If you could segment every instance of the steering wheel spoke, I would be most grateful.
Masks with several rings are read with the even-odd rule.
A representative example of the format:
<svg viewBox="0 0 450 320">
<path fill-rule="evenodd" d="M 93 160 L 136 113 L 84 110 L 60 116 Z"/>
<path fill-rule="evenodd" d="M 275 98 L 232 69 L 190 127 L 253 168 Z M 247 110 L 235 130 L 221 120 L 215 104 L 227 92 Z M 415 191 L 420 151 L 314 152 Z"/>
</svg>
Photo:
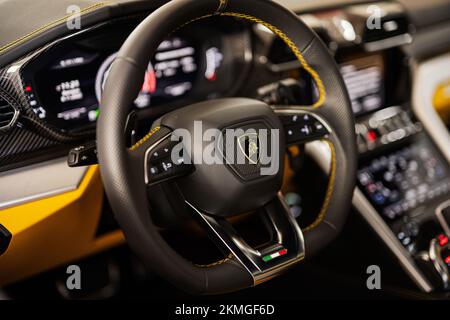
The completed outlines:
<svg viewBox="0 0 450 320">
<path fill-rule="evenodd" d="M 274 111 L 279 117 L 283 126 L 286 139 L 286 143 L 288 146 L 302 144 L 316 140 L 319 140 L 325 138 L 331 134 L 331 128 L 315 109 L 300 107 L 286 107 L 275 107 Z"/>
<path fill-rule="evenodd" d="M 276 197 L 257 212 L 265 221 L 271 235 L 271 240 L 267 243 L 257 248 L 252 248 L 225 218 L 213 216 L 202 212 L 193 205 L 187 201 L 186 202 L 194 211 L 197 219 L 213 240 L 224 252 L 231 252 L 233 255 L 252 276 L 256 284 L 269 279 L 294 264 L 302 260 L 305 255 L 305 249 L 303 235 L 301 230 L 291 213 L 286 203 L 282 194 L 278 193 Z"/>
</svg>

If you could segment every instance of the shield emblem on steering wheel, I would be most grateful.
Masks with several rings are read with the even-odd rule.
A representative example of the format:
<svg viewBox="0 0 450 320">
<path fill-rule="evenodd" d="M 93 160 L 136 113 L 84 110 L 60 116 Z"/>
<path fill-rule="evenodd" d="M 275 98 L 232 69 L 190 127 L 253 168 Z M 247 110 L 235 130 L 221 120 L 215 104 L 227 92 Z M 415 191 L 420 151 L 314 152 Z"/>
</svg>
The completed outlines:
<svg viewBox="0 0 450 320">
<path fill-rule="evenodd" d="M 255 165 L 259 163 L 260 146 L 259 135 L 256 133 L 248 133 L 241 136 L 237 139 L 238 141 L 239 148 L 246 158 L 250 163 Z"/>
</svg>

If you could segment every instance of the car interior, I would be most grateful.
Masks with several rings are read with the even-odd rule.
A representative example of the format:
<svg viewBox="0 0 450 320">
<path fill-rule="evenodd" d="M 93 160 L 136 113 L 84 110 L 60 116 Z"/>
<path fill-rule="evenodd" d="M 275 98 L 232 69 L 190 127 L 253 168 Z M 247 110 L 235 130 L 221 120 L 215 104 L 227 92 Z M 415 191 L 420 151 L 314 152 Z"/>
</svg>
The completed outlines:
<svg viewBox="0 0 450 320">
<path fill-rule="evenodd" d="M 205 299 L 213 301 L 268 299 L 288 301 L 318 299 L 448 299 L 450 294 L 450 0 L 171 0 L 40 0 L 1 0 L 0 13 L 0 300 L 44 299 L 61 300 L 146 299 L 150 300 Z M 207 162 L 206 132 L 218 134 L 211 144 L 218 148 L 214 163 Z M 69 285 L 76 274 L 80 275 L 78 287 Z M 382 277 L 372 283 L 373 270 Z M 235 138 L 227 133 L 246 131 Z"/>
</svg>

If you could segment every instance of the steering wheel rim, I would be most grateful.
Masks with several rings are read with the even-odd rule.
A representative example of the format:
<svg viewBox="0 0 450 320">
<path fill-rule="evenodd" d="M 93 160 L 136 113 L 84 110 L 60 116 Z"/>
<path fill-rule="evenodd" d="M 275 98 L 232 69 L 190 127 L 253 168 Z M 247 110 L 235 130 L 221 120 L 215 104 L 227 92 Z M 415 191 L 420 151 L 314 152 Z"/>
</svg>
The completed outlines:
<svg viewBox="0 0 450 320">
<path fill-rule="evenodd" d="M 305 253 L 312 255 L 334 239 L 343 226 L 352 199 L 356 170 L 356 154 L 353 113 L 345 86 L 334 61 L 321 41 L 294 13 L 274 2 L 266 0 L 219 0 L 174 0 L 161 7 L 144 20 L 132 33 L 121 48 L 110 72 L 103 94 L 97 129 L 98 153 L 101 173 L 106 192 L 116 217 L 130 245 L 150 268 L 182 289 L 195 294 L 215 294 L 239 290 L 267 280 L 294 263 L 302 260 Z M 232 16 L 263 24 L 284 40 L 298 58 L 303 68 L 311 74 L 318 88 L 319 98 L 311 108 L 294 106 L 276 109 L 277 115 L 306 114 L 312 117 L 328 128 L 326 136 L 332 155 L 330 179 L 323 207 L 314 223 L 306 228 L 304 234 L 295 230 L 297 254 L 277 272 L 268 272 L 260 277 L 249 271 L 236 252 L 230 257 L 208 266 L 197 266 L 186 260 L 171 248 L 162 238 L 151 219 L 144 178 L 146 174 L 142 161 L 146 161 L 146 154 L 150 147 L 163 140 L 168 135 L 167 131 L 156 128 L 129 150 L 126 145 L 123 132 L 132 103 L 139 91 L 149 60 L 163 39 L 174 30 L 194 21 L 215 15 Z M 290 216 L 285 213 L 284 218 L 294 230 Z M 209 219 L 207 214 L 200 215 Z M 338 182 L 340 188 L 334 188 Z"/>
</svg>

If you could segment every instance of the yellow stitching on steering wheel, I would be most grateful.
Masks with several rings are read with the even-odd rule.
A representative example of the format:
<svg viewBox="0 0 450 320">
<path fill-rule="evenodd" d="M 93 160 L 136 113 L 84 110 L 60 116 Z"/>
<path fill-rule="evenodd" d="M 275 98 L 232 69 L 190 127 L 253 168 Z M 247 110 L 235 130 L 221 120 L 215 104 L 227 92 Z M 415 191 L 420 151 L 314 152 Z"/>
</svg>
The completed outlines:
<svg viewBox="0 0 450 320">
<path fill-rule="evenodd" d="M 301 64 L 302 67 L 311 75 L 315 82 L 319 92 L 319 99 L 311 106 L 315 108 L 320 106 L 325 102 L 326 94 L 325 88 L 321 79 L 317 72 L 309 65 L 298 48 L 292 40 L 282 31 L 278 28 L 273 25 L 253 16 L 234 12 L 225 12 L 220 14 L 223 16 L 229 16 L 236 17 L 252 21 L 260 24 L 264 26 L 270 30 L 284 41 L 294 54 Z"/>
<path fill-rule="evenodd" d="M 152 136 L 161 129 L 160 128 L 159 126 L 154 128 L 153 127 L 149 133 L 137 142 L 132 146 L 128 149 L 131 151 L 133 151 L 140 147 L 142 145 Z"/>
<path fill-rule="evenodd" d="M 322 222 L 325 217 L 326 212 L 327 213 L 334 190 L 334 185 L 336 174 L 336 160 L 335 147 L 331 141 L 326 141 L 329 146 L 331 153 L 331 166 L 329 179 L 328 186 L 323 205 L 319 214 L 313 223 L 304 228 L 302 231 L 307 232 L 318 226 Z"/>
</svg>

